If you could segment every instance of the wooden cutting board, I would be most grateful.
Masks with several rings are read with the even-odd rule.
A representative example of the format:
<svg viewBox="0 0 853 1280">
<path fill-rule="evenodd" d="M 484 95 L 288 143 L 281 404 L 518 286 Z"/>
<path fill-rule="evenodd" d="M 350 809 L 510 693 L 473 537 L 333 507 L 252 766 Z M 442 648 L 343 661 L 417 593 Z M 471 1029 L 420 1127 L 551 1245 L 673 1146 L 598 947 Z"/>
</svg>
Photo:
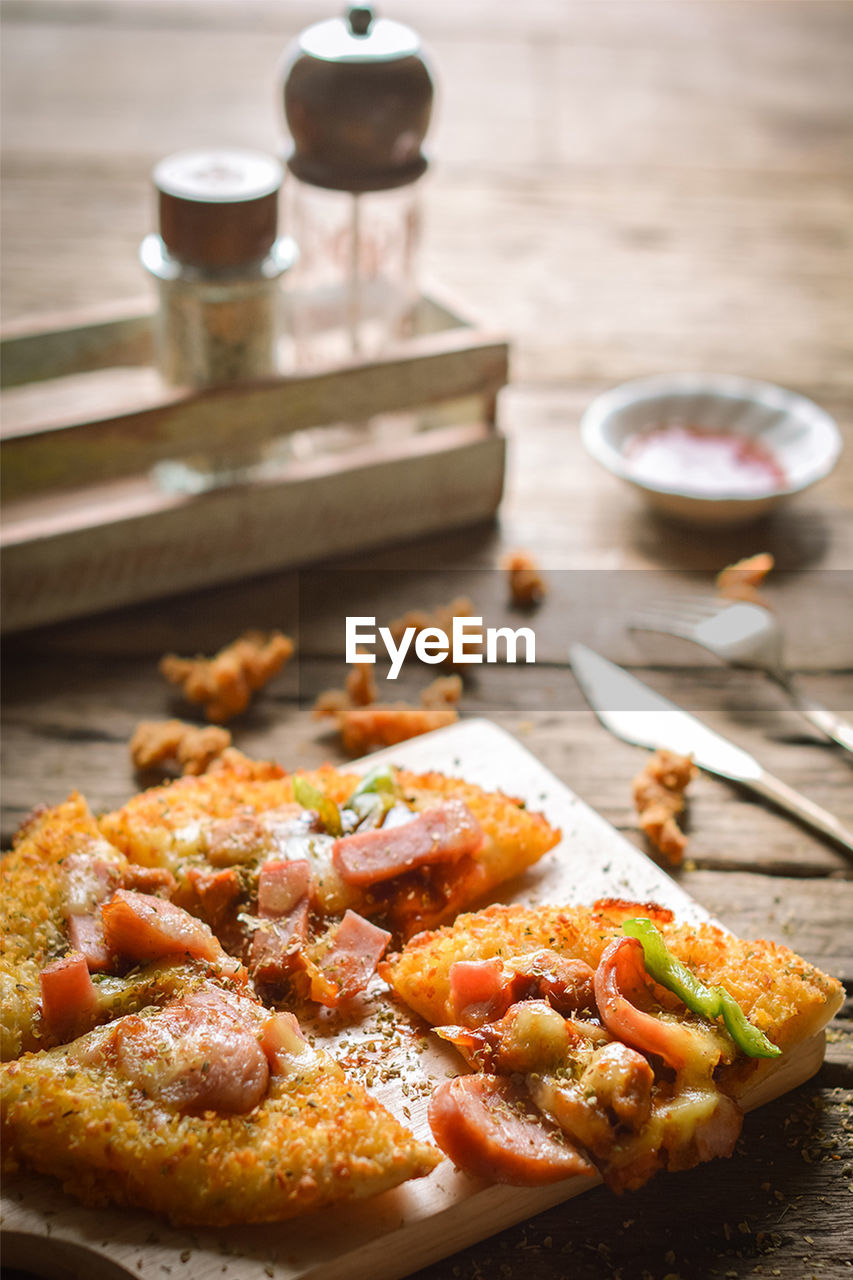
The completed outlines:
<svg viewBox="0 0 853 1280">
<path fill-rule="evenodd" d="M 49 1179 L 34 1176 L 7 1181 L 2 1200 L 5 1262 L 53 1279 L 83 1274 L 90 1280 L 162 1275 L 185 1280 L 258 1280 L 262 1276 L 286 1280 L 395 1280 L 598 1184 L 596 1180 L 577 1178 L 542 1188 L 491 1187 L 456 1171 L 446 1159 L 430 1176 L 365 1202 L 318 1212 L 292 1222 L 221 1230 L 177 1230 L 147 1212 L 84 1209 Z M 535 905 L 543 902 L 589 904 L 603 895 L 657 901 L 672 908 L 680 918 L 697 921 L 710 918 L 677 884 L 580 800 L 507 733 L 485 720 L 472 720 L 370 757 L 352 767 L 364 770 L 384 759 L 422 772 L 433 768 L 522 798 L 563 830 L 562 842 L 535 867 L 505 889 L 504 899 Z M 422 1139 L 431 1140 L 426 1114 L 430 1086 L 459 1071 L 460 1057 L 425 1031 L 424 1024 L 393 1006 L 378 978 L 355 1017 L 346 1025 L 329 1018 L 308 1029 Z M 801 1083 L 817 1071 L 823 1057 L 823 1034 L 786 1056 L 744 1102 L 749 1110 Z"/>
</svg>

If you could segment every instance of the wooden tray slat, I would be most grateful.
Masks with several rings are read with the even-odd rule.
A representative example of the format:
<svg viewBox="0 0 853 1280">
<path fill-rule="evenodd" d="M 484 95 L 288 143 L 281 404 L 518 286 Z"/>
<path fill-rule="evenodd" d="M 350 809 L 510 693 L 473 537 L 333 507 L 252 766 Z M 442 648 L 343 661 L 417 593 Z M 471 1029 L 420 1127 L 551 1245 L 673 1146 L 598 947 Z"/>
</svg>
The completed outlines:
<svg viewBox="0 0 853 1280">
<path fill-rule="evenodd" d="M 123 405 L 117 414 L 109 403 L 114 389 L 106 383 L 103 407 L 97 415 L 81 422 L 75 418 L 72 397 L 63 416 L 36 428 L 31 405 L 24 425 L 16 424 L 14 412 L 5 412 L 2 439 L 2 499 L 10 501 L 52 488 L 66 488 L 138 474 L 167 459 L 202 452 L 249 451 L 272 438 L 304 429 L 344 421 L 357 421 L 382 413 L 405 410 L 479 393 L 493 401 L 508 375 L 506 341 L 484 339 L 472 347 L 469 333 L 450 331 L 413 339 L 404 352 L 381 360 L 256 384 L 224 387 L 194 394 L 163 390 L 159 402 L 131 412 Z M 55 399 L 48 386 L 43 392 L 46 410 L 54 411 Z"/>
<path fill-rule="evenodd" d="M 11 632 L 183 590 L 189 590 L 351 551 L 356 541 L 361 548 L 417 537 L 437 528 L 449 529 L 489 519 L 499 505 L 503 486 L 505 441 L 486 424 L 472 424 L 415 434 L 395 444 L 371 445 L 349 452 L 347 467 L 329 456 L 292 464 L 279 479 L 218 489 L 196 496 L 164 493 L 145 482 L 118 482 L 90 491 L 89 499 L 46 513 L 42 502 L 8 515 L 3 535 L 3 627 Z"/>
</svg>

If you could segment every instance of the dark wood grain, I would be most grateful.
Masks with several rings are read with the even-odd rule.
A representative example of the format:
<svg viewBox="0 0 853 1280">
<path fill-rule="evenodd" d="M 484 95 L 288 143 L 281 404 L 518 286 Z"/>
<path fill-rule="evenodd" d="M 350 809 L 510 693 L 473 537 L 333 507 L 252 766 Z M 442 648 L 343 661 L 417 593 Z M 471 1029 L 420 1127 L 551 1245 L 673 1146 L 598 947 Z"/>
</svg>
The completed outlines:
<svg viewBox="0 0 853 1280">
<path fill-rule="evenodd" d="M 761 548 L 774 552 L 780 571 L 767 589 L 785 627 L 788 657 L 807 691 L 853 719 L 853 263 L 851 259 L 853 140 L 853 7 L 844 0 L 608 0 L 471 0 L 396 0 L 391 13 L 423 31 L 440 81 L 426 204 L 425 268 L 513 338 L 513 383 L 499 398 L 499 419 L 510 443 L 506 495 L 497 524 L 384 550 L 307 575 L 279 574 L 16 637 L 5 646 L 2 827 L 4 845 L 29 808 L 79 787 L 99 810 L 121 803 L 137 785 L 124 746 L 137 720 L 180 711 L 155 670 L 162 652 L 212 651 L 245 625 L 280 626 L 299 635 L 300 656 L 233 726 L 238 746 L 298 767 L 342 757 L 309 711 L 315 691 L 342 679 L 342 616 L 353 607 L 382 616 L 467 593 L 489 623 L 516 625 L 497 566 L 507 546 L 529 546 L 549 572 L 549 600 L 531 619 L 538 641 L 537 669 L 484 668 L 466 678 L 462 714 L 488 716 L 512 731 L 571 788 L 641 847 L 628 787 L 644 753 L 609 737 L 583 703 L 565 662 L 569 640 L 585 639 L 757 755 L 765 766 L 853 826 L 853 774 L 841 751 L 821 741 L 760 675 L 724 670 L 702 656 L 629 637 L 625 623 L 639 602 L 677 587 L 706 591 L 720 566 Z M 8 0 L 3 6 L 3 320 L 138 297 L 145 288 L 136 247 L 153 222 L 148 171 L 168 151 L 214 141 L 276 149 L 281 135 L 273 88 L 280 51 L 299 28 L 330 13 L 326 0 L 160 0 Z M 853 1226 L 853 1018 L 849 1004 L 830 1029 L 826 1063 L 814 1081 L 749 1117 L 736 1156 L 615 1200 L 601 1189 L 419 1273 L 418 1280 L 532 1280 L 777 1275 L 787 1280 L 847 1274 Z M 576 425 L 598 391 L 631 376 L 679 368 L 728 370 L 782 382 L 814 397 L 838 419 L 848 450 L 832 477 L 755 527 L 708 535 L 650 518 L 640 501 L 585 456 Z M 690 789 L 688 859 L 676 875 L 687 890 L 736 932 L 780 940 L 853 985 L 851 863 L 824 841 L 728 784 L 703 774 Z M 432 673 L 407 667 L 392 695 L 415 696 Z"/>
</svg>

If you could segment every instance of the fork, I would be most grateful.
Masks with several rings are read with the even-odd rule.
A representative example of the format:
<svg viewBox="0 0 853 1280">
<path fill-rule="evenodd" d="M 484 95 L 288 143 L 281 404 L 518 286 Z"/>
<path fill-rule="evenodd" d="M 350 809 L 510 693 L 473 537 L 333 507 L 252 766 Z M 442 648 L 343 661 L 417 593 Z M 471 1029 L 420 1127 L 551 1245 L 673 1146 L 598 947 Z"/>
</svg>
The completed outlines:
<svg viewBox="0 0 853 1280">
<path fill-rule="evenodd" d="M 695 596 L 672 598 L 653 603 L 637 614 L 628 625 L 629 631 L 644 631 L 671 635 L 695 643 L 731 665 L 761 670 L 783 689 L 803 716 L 826 736 L 853 753 L 853 727 L 799 689 L 784 665 L 782 630 L 774 614 L 762 606 L 744 602 L 734 603 Z"/>
</svg>

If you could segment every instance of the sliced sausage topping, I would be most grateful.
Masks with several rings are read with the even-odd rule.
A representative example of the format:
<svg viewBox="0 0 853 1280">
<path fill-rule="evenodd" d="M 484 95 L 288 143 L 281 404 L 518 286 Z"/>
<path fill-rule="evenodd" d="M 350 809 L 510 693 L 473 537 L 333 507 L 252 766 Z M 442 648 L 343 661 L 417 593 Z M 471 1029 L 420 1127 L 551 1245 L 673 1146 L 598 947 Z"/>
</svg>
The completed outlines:
<svg viewBox="0 0 853 1280">
<path fill-rule="evenodd" d="M 243 1114 L 258 1104 L 266 1093 L 269 1077 L 268 1059 L 258 1040 L 259 1007 L 232 994 L 210 989 L 194 993 L 174 1002 L 152 1016 L 129 1015 L 117 1021 L 111 1040 L 118 1071 L 130 1082 L 144 1091 L 148 1097 L 177 1110 L 209 1110 Z"/>
<path fill-rule="evenodd" d="M 536 1110 L 525 1090 L 508 1079 L 489 1075 L 468 1075 L 443 1082 L 432 1094 L 428 1112 L 429 1123 L 436 1142 L 458 1167 L 473 1175 L 513 1185 L 541 1185 L 577 1175 L 590 1177 L 596 1173 L 595 1167 L 565 1136 L 562 1131 Z"/>
<path fill-rule="evenodd" d="M 636 938 L 624 937 L 615 940 L 608 946 L 602 956 L 595 974 L 595 995 L 600 1014 L 607 1028 L 614 1037 L 643 1052 L 657 1055 L 676 1071 L 681 1070 L 697 1055 L 697 1039 L 690 1027 L 678 1022 L 664 1020 L 637 1007 L 638 1003 L 651 1003 L 641 943 Z"/>
</svg>

